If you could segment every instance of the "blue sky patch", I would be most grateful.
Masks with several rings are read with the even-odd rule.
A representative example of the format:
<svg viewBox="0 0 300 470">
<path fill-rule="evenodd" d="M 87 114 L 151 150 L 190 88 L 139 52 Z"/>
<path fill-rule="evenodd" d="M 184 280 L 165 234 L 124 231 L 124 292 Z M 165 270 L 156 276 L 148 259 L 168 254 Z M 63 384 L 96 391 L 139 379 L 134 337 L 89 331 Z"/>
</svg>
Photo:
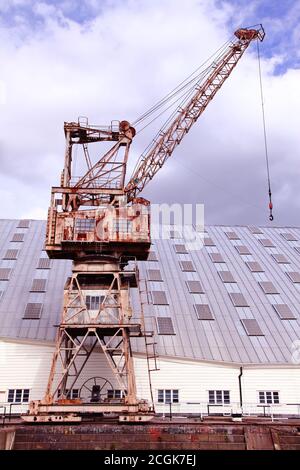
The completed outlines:
<svg viewBox="0 0 300 470">
<path fill-rule="evenodd" d="M 282 74 L 289 68 L 299 68 L 300 56 L 298 50 L 299 39 L 297 33 L 300 21 L 300 0 L 284 0 L 280 1 L 270 0 L 255 0 L 252 2 L 248 0 L 217 0 L 217 5 L 221 7 L 228 4 L 234 7 L 233 12 L 230 17 L 228 23 L 232 30 L 241 26 L 251 26 L 260 23 L 262 23 L 266 31 L 266 37 L 261 50 L 262 55 L 269 58 L 277 55 L 281 57 L 281 63 L 275 67 L 274 74 Z M 237 25 L 237 17 L 241 23 Z"/>
</svg>

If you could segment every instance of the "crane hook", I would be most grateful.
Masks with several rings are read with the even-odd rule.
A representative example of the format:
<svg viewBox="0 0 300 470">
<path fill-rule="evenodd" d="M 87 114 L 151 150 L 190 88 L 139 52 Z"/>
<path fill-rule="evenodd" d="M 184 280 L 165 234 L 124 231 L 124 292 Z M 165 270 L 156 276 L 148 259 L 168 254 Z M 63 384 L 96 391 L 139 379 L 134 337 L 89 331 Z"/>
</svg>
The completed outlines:
<svg viewBox="0 0 300 470">
<path fill-rule="evenodd" d="M 272 212 L 273 208 L 272 197 L 271 191 L 269 191 L 269 208 L 270 212 L 269 219 L 271 221 L 275 220 L 274 219 Z"/>
</svg>

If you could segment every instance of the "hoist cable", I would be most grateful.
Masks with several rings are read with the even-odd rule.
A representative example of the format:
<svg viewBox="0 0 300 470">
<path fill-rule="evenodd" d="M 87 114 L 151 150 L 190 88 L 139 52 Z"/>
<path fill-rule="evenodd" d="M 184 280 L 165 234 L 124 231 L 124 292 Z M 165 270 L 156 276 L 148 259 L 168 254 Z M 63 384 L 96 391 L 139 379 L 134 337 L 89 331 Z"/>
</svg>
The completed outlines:
<svg viewBox="0 0 300 470">
<path fill-rule="evenodd" d="M 147 111 L 132 124 L 136 125 L 141 125 L 142 121 L 148 118 L 148 119 L 156 112 L 160 112 L 157 114 L 140 129 L 138 130 L 137 134 L 139 134 L 178 102 L 180 103 L 169 116 L 155 136 L 154 138 L 145 149 L 135 165 L 134 172 L 147 152 L 156 141 L 156 140 L 166 128 L 174 119 L 180 108 L 184 107 L 193 94 L 196 87 L 200 85 L 209 74 L 216 63 L 224 53 L 224 51 L 231 41 L 231 39 L 225 43 L 199 67 L 175 88 L 154 106 Z M 215 59 L 210 64 L 197 75 L 194 78 L 190 79 L 202 67 L 213 58 Z M 160 111 L 160 110 L 164 106 L 166 107 Z"/>
<path fill-rule="evenodd" d="M 149 122 L 142 128 L 138 132 L 139 134 L 146 128 L 151 124 L 158 118 L 171 108 L 180 100 L 180 106 L 175 109 L 174 111 L 168 118 L 162 126 L 157 135 L 159 135 L 167 126 L 173 119 L 177 113 L 179 108 L 182 107 L 195 91 L 195 83 L 192 86 L 179 95 L 179 91 L 173 95 L 174 101 L 171 102 L 171 99 L 168 99 L 168 102 L 164 103 L 166 104 L 171 103 L 157 115 L 153 117 L 151 121 Z M 202 79 L 207 75 L 210 70 L 208 70 L 204 76 L 202 73 Z M 196 78 L 197 80 L 196 85 L 200 82 L 197 76 Z"/>
<path fill-rule="evenodd" d="M 146 118 L 157 110 L 171 99 L 175 95 L 181 91 L 189 85 L 195 81 L 199 81 L 201 75 L 205 75 L 211 69 L 212 63 L 207 68 L 203 70 L 204 65 L 209 61 L 215 57 L 217 61 L 230 42 L 230 40 L 225 43 L 193 72 L 184 80 L 180 83 L 164 97 L 142 115 L 133 122 L 133 125 L 137 125 Z M 200 70 L 202 71 L 198 75 L 194 76 Z"/>
<path fill-rule="evenodd" d="M 169 103 L 176 97 L 175 104 L 180 97 L 185 95 L 187 86 L 192 85 L 187 91 L 191 89 L 194 90 L 196 84 L 201 80 L 207 75 L 211 68 L 212 67 L 208 67 L 208 68 L 204 70 L 199 74 L 179 88 L 178 86 L 177 89 L 170 93 L 164 98 L 154 106 L 146 112 L 137 120 L 133 124 L 135 127 L 141 124 L 145 119 L 150 118 L 152 114 L 159 111 L 164 105 L 168 105 L 166 109 L 167 111 L 170 107 Z M 155 117 L 150 121 L 152 122 L 157 118 Z M 164 112 L 163 110 L 158 117 Z M 144 128 L 138 131 L 141 132 Z M 147 124 L 144 126 L 146 127 L 149 125 Z M 181 94 L 178 99 L 178 95 Z"/>
<path fill-rule="evenodd" d="M 273 208 L 272 197 L 271 186 L 270 171 L 269 158 L 268 147 L 266 127 L 265 110 L 264 101 L 264 97 L 262 79 L 261 62 L 259 45 L 259 41 L 257 39 L 257 51 L 258 61 L 259 75 L 260 91 L 262 111 L 263 128 L 264 140 L 265 155 L 267 174 L 268 189 L 269 201 L 269 208 L 270 212 L 269 219 L 272 222 L 274 218 L 272 212 Z"/>
</svg>

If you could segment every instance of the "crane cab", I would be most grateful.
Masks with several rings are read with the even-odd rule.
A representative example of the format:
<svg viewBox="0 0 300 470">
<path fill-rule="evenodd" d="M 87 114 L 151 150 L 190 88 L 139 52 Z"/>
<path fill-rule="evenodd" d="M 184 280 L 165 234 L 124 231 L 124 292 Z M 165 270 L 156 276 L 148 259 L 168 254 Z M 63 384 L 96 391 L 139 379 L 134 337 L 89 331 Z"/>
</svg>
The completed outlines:
<svg viewBox="0 0 300 470">
<path fill-rule="evenodd" d="M 82 255 L 94 255 L 113 256 L 118 258 L 122 256 L 135 257 L 138 261 L 147 259 L 151 242 L 150 237 L 150 207 L 142 202 L 116 207 L 112 205 L 105 205 L 96 209 L 84 210 L 61 211 L 55 206 L 50 207 L 48 214 L 46 241 L 46 250 L 49 257 L 54 258 L 75 259 Z"/>
</svg>

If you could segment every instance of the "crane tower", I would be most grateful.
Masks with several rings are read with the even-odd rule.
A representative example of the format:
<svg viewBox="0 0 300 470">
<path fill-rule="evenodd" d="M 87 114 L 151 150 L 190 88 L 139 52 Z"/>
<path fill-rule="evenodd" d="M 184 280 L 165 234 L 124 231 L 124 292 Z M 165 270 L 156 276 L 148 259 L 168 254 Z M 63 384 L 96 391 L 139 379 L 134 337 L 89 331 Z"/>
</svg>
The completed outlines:
<svg viewBox="0 0 300 470">
<path fill-rule="evenodd" d="M 151 243 L 150 232 L 150 203 L 138 195 L 170 156 L 229 76 L 252 40 L 264 40 L 264 31 L 261 25 L 258 29 L 239 29 L 221 57 L 213 64 L 210 74 L 202 84 L 197 83 L 191 97 L 184 107 L 179 107 L 175 118 L 168 127 L 161 131 L 141 160 L 129 182 L 125 185 L 126 169 L 130 147 L 135 135 L 135 130 L 128 121 L 113 122 L 107 128 L 90 125 L 86 119 L 64 124 L 66 148 L 60 186 L 52 188 L 51 203 L 48 213 L 46 241 L 46 250 L 49 257 L 55 259 L 69 259 L 73 261 L 72 274 L 65 282 L 62 315 L 57 331 L 56 345 L 44 399 L 30 403 L 30 413 L 24 419 L 36 421 L 80 420 L 83 413 L 117 413 L 121 420 L 140 421 L 151 419 L 154 405 L 137 396 L 131 338 L 144 338 L 147 347 L 154 331 L 146 328 L 141 307 L 137 313 L 131 309 L 131 289 L 139 286 L 139 276 L 137 262 L 147 259 Z M 83 384 L 77 397 L 72 396 L 72 390 L 79 382 L 86 365 L 96 348 L 100 349 L 115 378 L 118 387 L 122 392 L 119 397 L 108 397 L 107 390 L 113 386 L 106 377 L 92 377 L 90 383 Z M 90 148 L 102 143 L 110 147 L 96 163 L 92 164 Z M 74 166 L 74 150 L 77 146 L 82 148 L 81 177 L 76 177 Z"/>
</svg>

